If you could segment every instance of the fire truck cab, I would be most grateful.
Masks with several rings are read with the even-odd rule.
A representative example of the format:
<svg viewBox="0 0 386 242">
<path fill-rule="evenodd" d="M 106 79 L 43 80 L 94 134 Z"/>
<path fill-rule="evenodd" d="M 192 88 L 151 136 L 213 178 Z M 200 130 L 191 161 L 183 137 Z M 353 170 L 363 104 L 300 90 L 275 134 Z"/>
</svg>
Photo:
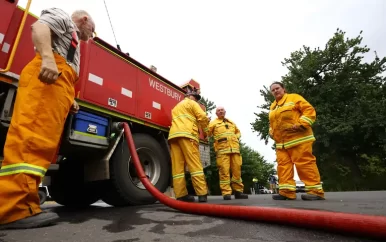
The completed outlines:
<svg viewBox="0 0 386 242">
<path fill-rule="evenodd" d="M 79 114 L 68 115 L 57 155 L 46 174 L 43 185 L 48 187 L 51 198 L 58 203 L 67 206 L 87 206 L 101 199 L 108 204 L 115 206 L 150 204 L 156 201 L 139 180 L 131 160 L 131 156 L 121 130 L 117 129 L 117 122 L 128 122 L 131 128 L 137 151 L 143 167 L 150 180 L 162 193 L 171 185 L 171 164 L 167 140 L 169 128 L 171 124 L 171 109 L 184 98 L 186 91 L 191 87 L 199 88 L 199 84 L 193 80 L 180 87 L 156 72 L 156 67 L 149 68 L 96 36 L 87 42 L 81 42 L 81 64 L 80 77 L 75 88 L 76 100 L 80 106 Z M 12 117 L 13 106 L 17 92 L 18 82 L 22 69 L 35 55 L 30 26 L 39 18 L 28 11 L 32 0 L 28 1 L 26 9 L 18 6 L 18 0 L 0 0 L 0 57 L 0 147 L 4 146 L 6 136 Z M 204 168 L 210 164 L 208 143 L 203 137 L 201 129 L 201 140 L 200 145 L 201 157 Z"/>
</svg>

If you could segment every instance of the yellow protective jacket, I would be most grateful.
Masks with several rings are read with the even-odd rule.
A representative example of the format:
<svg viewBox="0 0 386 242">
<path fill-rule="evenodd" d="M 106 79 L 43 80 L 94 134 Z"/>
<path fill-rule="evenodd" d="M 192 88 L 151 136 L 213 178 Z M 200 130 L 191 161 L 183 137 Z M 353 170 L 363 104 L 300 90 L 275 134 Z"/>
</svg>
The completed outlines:
<svg viewBox="0 0 386 242">
<path fill-rule="evenodd" d="M 178 103 L 172 110 L 172 124 L 169 133 L 168 140 L 179 137 L 184 137 L 196 140 L 199 143 L 199 125 L 201 127 L 206 136 L 207 136 L 209 120 L 206 115 L 206 114 L 197 102 L 192 100 L 188 98 L 186 98 Z"/>
<path fill-rule="evenodd" d="M 230 120 L 226 118 L 222 119 L 217 118 L 209 123 L 209 131 L 208 136 L 214 136 L 214 149 L 217 155 L 221 154 L 234 153 L 240 153 L 239 146 L 239 140 L 241 136 L 240 130 L 237 127 L 235 123 Z"/>
<path fill-rule="evenodd" d="M 306 142 L 315 141 L 312 129 L 312 126 L 316 119 L 316 112 L 312 105 L 301 96 L 297 94 L 285 94 L 279 102 L 275 101 L 271 105 L 269 115 L 270 128 L 269 131 L 271 137 L 275 141 L 277 149 L 289 148 Z M 292 130 L 292 126 L 296 124 L 302 129 L 296 131 Z"/>
</svg>

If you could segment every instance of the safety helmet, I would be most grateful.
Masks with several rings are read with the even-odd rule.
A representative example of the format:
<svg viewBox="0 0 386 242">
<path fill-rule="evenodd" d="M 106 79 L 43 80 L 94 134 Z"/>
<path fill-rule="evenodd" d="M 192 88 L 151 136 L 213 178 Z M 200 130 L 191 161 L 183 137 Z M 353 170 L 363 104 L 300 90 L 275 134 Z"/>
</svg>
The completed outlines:
<svg viewBox="0 0 386 242">
<path fill-rule="evenodd" d="M 186 96 L 190 96 L 191 95 L 195 97 L 198 102 L 201 99 L 200 90 L 193 87 L 193 88 L 191 87 L 186 88 L 188 89 L 186 95 Z"/>
</svg>

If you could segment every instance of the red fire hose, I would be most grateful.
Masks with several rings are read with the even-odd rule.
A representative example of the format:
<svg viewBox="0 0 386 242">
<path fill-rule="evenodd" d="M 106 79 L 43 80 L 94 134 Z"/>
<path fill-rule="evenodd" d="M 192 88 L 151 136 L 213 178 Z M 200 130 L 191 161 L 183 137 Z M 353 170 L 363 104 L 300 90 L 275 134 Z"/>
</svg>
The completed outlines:
<svg viewBox="0 0 386 242">
<path fill-rule="evenodd" d="M 364 236 L 372 238 L 386 238 L 386 217 L 344 213 L 338 212 L 313 211 L 307 210 L 279 208 L 224 205 L 214 204 L 205 204 L 184 202 L 172 199 L 162 193 L 156 188 L 152 184 L 148 179 L 143 170 L 137 154 L 129 125 L 123 122 L 124 131 L 127 142 L 129 146 L 129 150 L 133 157 L 133 162 L 139 177 L 141 181 L 148 191 L 162 203 L 172 208 L 188 213 L 230 218 L 278 223 L 298 226 L 304 228 L 319 229 Z"/>
</svg>

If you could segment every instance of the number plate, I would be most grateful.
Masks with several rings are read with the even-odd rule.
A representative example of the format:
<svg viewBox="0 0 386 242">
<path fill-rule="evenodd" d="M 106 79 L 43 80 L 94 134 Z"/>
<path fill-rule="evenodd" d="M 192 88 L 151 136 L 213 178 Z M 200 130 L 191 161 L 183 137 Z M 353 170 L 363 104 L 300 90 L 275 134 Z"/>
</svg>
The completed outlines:
<svg viewBox="0 0 386 242">
<path fill-rule="evenodd" d="M 113 107 L 117 107 L 117 100 L 116 100 L 112 98 L 108 98 L 108 105 Z"/>
<path fill-rule="evenodd" d="M 145 118 L 150 119 L 151 119 L 151 113 L 149 112 L 145 112 Z"/>
</svg>

